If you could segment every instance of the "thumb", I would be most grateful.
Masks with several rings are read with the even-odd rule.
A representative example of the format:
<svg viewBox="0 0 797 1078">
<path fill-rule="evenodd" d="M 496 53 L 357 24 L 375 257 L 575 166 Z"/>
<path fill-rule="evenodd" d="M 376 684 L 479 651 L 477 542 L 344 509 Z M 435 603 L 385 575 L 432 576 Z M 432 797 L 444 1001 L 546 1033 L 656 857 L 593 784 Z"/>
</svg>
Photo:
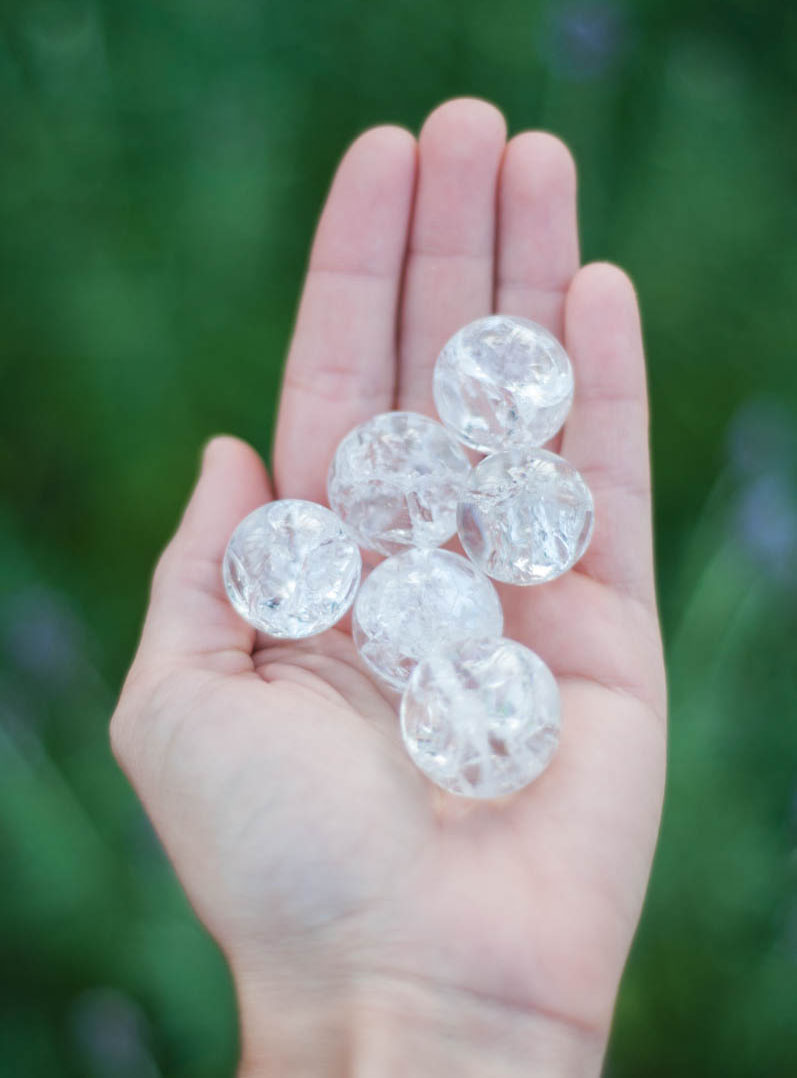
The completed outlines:
<svg viewBox="0 0 797 1078">
<path fill-rule="evenodd" d="M 222 579 L 222 560 L 229 537 L 242 518 L 272 497 L 268 475 L 260 456 L 247 444 L 233 437 L 221 436 L 211 440 L 205 448 L 199 479 L 175 535 L 162 554 L 154 573 L 149 607 L 135 664 L 161 664 L 200 655 L 208 667 L 231 659 L 251 655 L 255 632 L 237 616 L 227 600 Z"/>
</svg>

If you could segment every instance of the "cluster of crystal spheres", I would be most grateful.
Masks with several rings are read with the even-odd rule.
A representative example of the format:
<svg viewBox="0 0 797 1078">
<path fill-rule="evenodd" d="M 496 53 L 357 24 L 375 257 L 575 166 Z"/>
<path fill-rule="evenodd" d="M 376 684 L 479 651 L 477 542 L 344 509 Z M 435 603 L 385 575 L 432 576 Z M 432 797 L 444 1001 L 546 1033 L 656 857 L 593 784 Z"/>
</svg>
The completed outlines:
<svg viewBox="0 0 797 1078">
<path fill-rule="evenodd" d="M 328 472 L 328 508 L 301 500 L 274 501 L 254 511 L 236 528 L 225 552 L 223 576 L 232 606 L 250 625 L 274 638 L 297 639 L 325 631 L 339 621 L 353 604 L 352 637 L 363 662 L 376 677 L 402 694 L 400 713 L 402 735 L 411 759 L 435 784 L 452 793 L 473 798 L 498 798 L 524 787 L 546 768 L 558 744 L 560 707 L 556 681 L 542 659 L 520 643 L 504 638 L 501 599 L 489 578 L 511 585 L 536 585 L 559 578 L 583 556 L 592 535 L 594 515 L 592 495 L 580 474 L 565 459 L 541 447 L 559 432 L 572 404 L 574 384 L 571 363 L 560 342 L 541 325 L 514 316 L 492 315 L 466 325 L 449 340 L 436 361 L 433 383 L 434 401 L 442 423 L 417 413 L 392 411 L 378 415 L 353 429 L 338 446 Z M 387 556 L 363 580 L 360 547 Z M 466 557 L 440 548 L 457 534 Z M 474 465 L 463 446 L 487 455 Z"/>
</svg>

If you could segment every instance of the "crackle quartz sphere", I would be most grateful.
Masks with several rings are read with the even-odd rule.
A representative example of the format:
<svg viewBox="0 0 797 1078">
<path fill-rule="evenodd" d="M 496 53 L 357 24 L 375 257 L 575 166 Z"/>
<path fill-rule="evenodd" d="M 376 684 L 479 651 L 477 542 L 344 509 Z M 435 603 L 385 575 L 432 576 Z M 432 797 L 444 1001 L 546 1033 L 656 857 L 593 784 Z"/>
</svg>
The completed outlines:
<svg viewBox="0 0 797 1078">
<path fill-rule="evenodd" d="M 570 409 L 574 387 L 571 363 L 561 343 L 545 328 L 527 319 L 505 315 L 492 315 L 477 320 L 460 329 L 446 344 L 436 362 L 433 379 L 434 400 L 440 418 L 453 435 L 468 446 L 485 453 L 517 446 L 540 446 L 560 430 Z"/>
<path fill-rule="evenodd" d="M 500 635 L 503 625 L 501 604 L 495 589 L 486 576 L 460 555 L 440 549 L 412 549 L 384 560 L 365 580 L 356 599 L 353 616 L 353 637 L 359 653 L 373 672 L 396 689 L 403 689 L 415 665 L 435 644 L 451 642 L 470 636 Z"/>
<path fill-rule="evenodd" d="M 592 495 L 579 472 L 560 456 L 541 449 L 512 449 L 485 457 L 472 471 L 458 507 L 458 532 L 466 553 L 481 570 L 494 579 L 516 585 L 533 585 L 553 580 L 571 568 L 585 553 L 593 532 L 594 510 Z"/>
<path fill-rule="evenodd" d="M 385 554 L 396 553 L 409 546 L 429 548 L 444 544 L 456 531 L 456 507 L 460 491 L 470 471 L 470 463 L 465 453 L 439 422 L 420 414 L 395 411 L 380 414 L 353 429 L 338 446 L 329 470 L 327 487 L 329 503 L 351 529 L 361 546 Z"/>
<path fill-rule="evenodd" d="M 402 735 L 411 759 L 434 783 L 451 793 L 473 798 L 493 798 L 507 795 L 527 785 L 547 767 L 558 745 L 560 722 L 560 700 L 557 684 L 549 668 L 536 654 L 515 641 L 498 637 L 459 640 L 436 648 L 415 667 L 402 698 L 400 712 Z"/>
<path fill-rule="evenodd" d="M 356 542 L 339 518 L 327 508 L 308 501 L 287 498 L 269 503 L 253 511 L 238 525 L 229 541 L 223 560 L 223 580 L 233 609 L 252 626 L 273 637 L 297 639 L 320 633 L 335 624 L 346 613 L 354 599 L 361 576 L 361 557 Z"/>
</svg>

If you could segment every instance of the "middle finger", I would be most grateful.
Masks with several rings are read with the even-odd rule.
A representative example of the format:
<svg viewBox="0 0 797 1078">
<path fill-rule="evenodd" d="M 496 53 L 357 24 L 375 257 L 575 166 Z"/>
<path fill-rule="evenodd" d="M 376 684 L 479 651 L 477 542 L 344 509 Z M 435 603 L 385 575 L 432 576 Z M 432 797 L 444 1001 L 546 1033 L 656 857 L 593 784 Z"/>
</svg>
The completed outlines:
<svg viewBox="0 0 797 1078">
<path fill-rule="evenodd" d="M 465 323 L 492 312 L 497 183 L 506 139 L 506 123 L 497 108 L 479 99 L 463 98 L 446 102 L 429 115 L 420 134 L 418 186 L 405 273 L 403 305 L 400 324 L 397 407 L 404 409 L 433 414 L 432 373 L 437 355 L 448 338 Z"/>
</svg>

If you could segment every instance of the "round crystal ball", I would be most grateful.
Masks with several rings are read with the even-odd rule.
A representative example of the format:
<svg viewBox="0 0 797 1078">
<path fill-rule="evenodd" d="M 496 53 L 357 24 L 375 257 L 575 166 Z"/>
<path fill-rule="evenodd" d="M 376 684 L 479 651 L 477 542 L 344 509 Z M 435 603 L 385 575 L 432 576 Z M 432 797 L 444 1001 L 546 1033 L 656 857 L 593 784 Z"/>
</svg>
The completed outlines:
<svg viewBox="0 0 797 1078">
<path fill-rule="evenodd" d="M 492 798 L 509 794 L 527 785 L 547 767 L 558 745 L 560 722 L 560 700 L 557 684 L 549 668 L 536 654 L 513 640 L 492 637 L 462 640 L 436 649 L 415 667 L 401 701 L 401 728 L 405 744 L 413 761 L 435 784 L 452 793 L 473 798 Z"/>
<path fill-rule="evenodd" d="M 238 525 L 229 541 L 223 560 L 223 578 L 228 597 L 238 614 L 254 627 L 274 637 L 296 639 L 319 633 L 331 627 L 343 616 L 352 603 L 360 581 L 361 557 L 356 543 L 343 524 L 329 509 L 309 501 L 287 499 L 272 502 L 255 510 Z"/>
<path fill-rule="evenodd" d="M 551 438 L 562 426 L 571 407 L 574 385 L 571 363 L 562 345 L 547 329 L 529 320 L 505 315 L 492 315 L 473 322 L 460 329 L 446 344 L 436 362 L 433 381 L 434 399 L 439 416 L 448 429 L 464 444 L 485 453 L 516 446 L 540 446 Z"/>
<path fill-rule="evenodd" d="M 518 585 L 531 585 L 553 580 L 571 568 L 585 553 L 593 532 L 594 510 L 591 492 L 577 470 L 561 457 L 542 449 L 514 449 L 486 456 L 473 470 L 458 507 L 458 532 L 466 553 L 483 572 L 497 580 Z"/>
<path fill-rule="evenodd" d="M 456 531 L 456 506 L 460 491 L 470 471 L 470 464 L 464 452 L 440 423 L 419 414 L 408 412 L 388 412 L 376 416 L 353 429 L 338 446 L 329 471 L 327 487 L 330 505 L 350 527 L 361 546 L 386 554 L 393 554 L 409 546 L 436 547 L 447 541 Z"/>
<path fill-rule="evenodd" d="M 353 618 L 353 637 L 361 657 L 375 673 L 394 688 L 402 690 L 417 662 L 428 653 L 432 644 L 450 642 L 473 636 L 500 635 L 503 625 L 501 604 L 494 587 L 484 575 L 462 556 L 448 551 L 412 549 L 383 561 L 365 580 L 355 602 Z"/>
</svg>

